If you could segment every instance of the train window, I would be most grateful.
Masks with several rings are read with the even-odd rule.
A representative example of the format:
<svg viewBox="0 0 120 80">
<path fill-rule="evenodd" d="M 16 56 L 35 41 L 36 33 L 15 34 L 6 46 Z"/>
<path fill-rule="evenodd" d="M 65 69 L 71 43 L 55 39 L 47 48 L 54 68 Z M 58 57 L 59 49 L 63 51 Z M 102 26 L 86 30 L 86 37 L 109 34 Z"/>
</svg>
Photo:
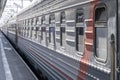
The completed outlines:
<svg viewBox="0 0 120 80">
<path fill-rule="evenodd" d="M 100 60 L 100 61 L 104 61 L 105 62 L 107 58 L 107 34 L 108 36 L 107 31 L 107 11 L 105 6 L 101 6 L 101 7 L 96 8 L 95 13 L 95 54 L 96 58 Z"/>
<path fill-rule="evenodd" d="M 31 25 L 31 19 L 28 20 L 28 25 Z"/>
<path fill-rule="evenodd" d="M 44 15 L 41 19 L 41 24 L 45 24 L 45 17 Z"/>
<path fill-rule="evenodd" d="M 101 8 L 96 9 L 95 14 L 96 18 L 95 16 L 95 21 L 98 22 L 102 22 L 103 20 L 103 22 L 107 20 L 107 13 L 105 7 L 101 7 Z"/>
<path fill-rule="evenodd" d="M 76 22 L 78 23 L 83 22 L 84 18 L 83 9 L 78 9 L 76 15 Z"/>
<path fill-rule="evenodd" d="M 60 45 L 63 46 L 63 44 L 65 41 L 65 27 L 61 27 L 60 30 L 60 37 L 61 41 Z"/>
<path fill-rule="evenodd" d="M 29 22 L 29 20 L 26 20 L 26 25 L 30 25 L 28 24 Z"/>
<path fill-rule="evenodd" d="M 41 40 L 44 40 L 45 34 L 46 27 L 45 29 L 45 27 L 41 27 Z M 44 25 L 45 23 L 45 17 L 44 15 L 41 19 L 41 25 Z"/>
<path fill-rule="evenodd" d="M 37 25 L 37 16 L 35 19 L 35 25 Z"/>
<path fill-rule="evenodd" d="M 33 25 L 36 25 L 36 18 L 33 18 Z"/>
<path fill-rule="evenodd" d="M 29 35 L 29 27 L 27 27 L 27 38 Z"/>
<path fill-rule="evenodd" d="M 84 44 L 83 46 L 84 40 L 84 26 L 83 22 L 84 20 L 84 16 L 83 9 L 78 9 L 76 13 L 76 30 L 75 28 L 76 32 L 76 51 L 83 52 Z"/>
<path fill-rule="evenodd" d="M 37 18 L 36 16 L 36 23 L 34 24 L 37 24 L 39 20 L 38 16 Z"/>
<path fill-rule="evenodd" d="M 55 28 L 54 27 L 50 27 L 49 30 L 49 41 L 50 43 L 54 43 L 53 40 L 54 42 L 55 34 Z"/>
<path fill-rule="evenodd" d="M 26 20 L 26 25 L 29 25 L 29 20 Z"/>
<path fill-rule="evenodd" d="M 31 30 L 34 30 L 34 27 L 31 27 Z"/>
<path fill-rule="evenodd" d="M 41 17 L 39 15 L 37 24 L 41 24 Z"/>
<path fill-rule="evenodd" d="M 83 27 L 76 27 L 76 50 L 82 52 L 83 52 L 83 43 L 84 39 L 83 41 L 84 30 Z"/>
<path fill-rule="evenodd" d="M 26 25 L 26 20 L 24 20 L 24 25 Z"/>
<path fill-rule="evenodd" d="M 27 25 L 27 20 L 25 20 L 25 25 Z"/>
<path fill-rule="evenodd" d="M 65 12 L 61 12 L 61 23 L 65 23 Z"/>
<path fill-rule="evenodd" d="M 46 37 L 44 36 L 46 29 L 45 27 L 41 27 L 41 40 L 43 40 L 43 37 Z"/>
<path fill-rule="evenodd" d="M 60 44 L 62 47 L 65 43 L 65 24 L 64 26 L 65 20 L 65 12 L 62 12 L 61 15 L 61 21 L 60 34 Z"/>
<path fill-rule="evenodd" d="M 51 16 L 50 14 L 49 24 L 50 22 L 49 33 L 49 42 L 53 44 L 54 44 L 55 38 L 55 24 L 54 26 L 55 22 L 55 15 L 53 13 Z"/>
<path fill-rule="evenodd" d="M 31 19 L 31 25 L 33 25 L 33 19 Z"/>
<path fill-rule="evenodd" d="M 23 21 L 23 25 L 25 25 L 25 21 Z"/>
<path fill-rule="evenodd" d="M 55 22 L 55 15 L 53 13 L 51 16 L 50 14 L 49 23 L 50 24 L 51 24 Z"/>
</svg>

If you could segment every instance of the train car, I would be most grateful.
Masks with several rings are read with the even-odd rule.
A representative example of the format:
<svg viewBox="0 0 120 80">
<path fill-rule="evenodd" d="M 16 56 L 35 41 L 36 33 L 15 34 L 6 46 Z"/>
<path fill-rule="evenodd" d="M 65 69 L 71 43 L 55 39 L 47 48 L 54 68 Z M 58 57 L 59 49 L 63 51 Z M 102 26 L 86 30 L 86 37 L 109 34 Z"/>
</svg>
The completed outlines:
<svg viewBox="0 0 120 80">
<path fill-rule="evenodd" d="M 120 61 L 119 44 L 120 40 L 119 38 L 120 36 L 119 19 L 120 14 L 119 13 L 119 6 L 120 0 L 43 0 L 41 1 L 36 3 L 23 10 L 22 12 L 17 15 L 17 20 L 14 28 L 12 27 L 8 27 L 7 36 L 24 54 L 37 71 L 40 71 L 43 75 L 47 77 L 48 80 L 120 80 Z M 9 32 L 11 28 L 15 30 L 15 34 Z"/>
</svg>

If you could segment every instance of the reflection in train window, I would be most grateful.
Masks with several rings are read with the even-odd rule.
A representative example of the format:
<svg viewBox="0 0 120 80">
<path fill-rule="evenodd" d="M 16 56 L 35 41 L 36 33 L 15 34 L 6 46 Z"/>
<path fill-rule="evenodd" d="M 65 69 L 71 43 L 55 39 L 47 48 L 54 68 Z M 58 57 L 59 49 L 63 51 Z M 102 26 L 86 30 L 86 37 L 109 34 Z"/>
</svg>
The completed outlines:
<svg viewBox="0 0 120 80">
<path fill-rule="evenodd" d="M 107 12 L 105 8 L 106 7 L 103 7 L 96 9 L 95 14 L 96 17 L 95 18 L 96 23 L 98 20 L 100 22 L 108 20 L 107 19 Z"/>
<path fill-rule="evenodd" d="M 83 9 L 78 9 L 76 15 L 76 22 L 78 23 L 83 22 L 84 18 Z"/>
<path fill-rule="evenodd" d="M 61 21 L 60 34 L 60 45 L 63 46 L 65 45 L 65 12 L 62 12 L 61 15 Z"/>
<path fill-rule="evenodd" d="M 106 61 L 107 57 L 107 11 L 105 7 L 103 6 L 104 7 L 100 7 L 96 8 L 95 13 L 95 55 L 97 58 L 98 59 L 102 61 Z"/>
<path fill-rule="evenodd" d="M 82 52 L 83 52 L 83 50 L 84 44 L 83 46 L 84 40 L 84 24 L 83 26 L 84 16 L 83 9 L 78 9 L 76 15 L 76 50 Z"/>
</svg>

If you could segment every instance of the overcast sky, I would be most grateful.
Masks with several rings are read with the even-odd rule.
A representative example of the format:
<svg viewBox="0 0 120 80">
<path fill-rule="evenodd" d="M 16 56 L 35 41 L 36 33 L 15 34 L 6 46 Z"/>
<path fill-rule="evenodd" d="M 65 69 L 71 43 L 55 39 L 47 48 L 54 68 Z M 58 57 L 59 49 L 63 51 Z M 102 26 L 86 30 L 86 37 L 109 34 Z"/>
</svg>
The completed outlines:
<svg viewBox="0 0 120 80">
<path fill-rule="evenodd" d="M 23 9 L 27 7 L 36 1 L 41 1 L 39 0 L 23 0 L 23 6 L 21 0 L 7 0 L 6 6 L 3 13 L 1 18 L 0 21 L 0 25 L 3 25 L 10 17 L 12 14 L 14 16 L 15 15 L 21 11 Z M 17 8 L 18 5 L 19 8 Z M 0 26 L 0 27 L 1 27 L 2 26 Z"/>
</svg>

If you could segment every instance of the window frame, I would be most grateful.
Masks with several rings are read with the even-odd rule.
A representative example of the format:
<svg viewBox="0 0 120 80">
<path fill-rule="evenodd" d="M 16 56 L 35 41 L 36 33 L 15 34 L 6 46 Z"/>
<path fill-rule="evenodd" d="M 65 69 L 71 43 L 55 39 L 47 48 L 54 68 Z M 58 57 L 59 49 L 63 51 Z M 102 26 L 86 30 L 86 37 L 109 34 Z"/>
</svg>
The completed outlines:
<svg viewBox="0 0 120 80">
<path fill-rule="evenodd" d="M 106 4 L 102 3 L 100 4 L 95 6 L 94 14 L 94 56 L 97 61 L 102 63 L 106 63 L 107 62 L 108 54 L 108 12 Z M 107 48 L 106 59 L 104 59 L 97 57 L 97 52 L 96 45 L 97 47 L 96 43 L 97 45 L 96 38 L 96 28 L 103 28 L 107 28 L 107 38 L 106 36 L 107 42 L 106 41 L 107 45 Z M 95 21 L 96 20 L 95 17 L 96 16 L 95 13 L 97 9 L 99 9 L 100 8 L 105 8 L 106 14 L 106 21 Z M 99 24 L 100 26 L 103 22 L 105 26 L 106 25 L 106 27 L 104 26 L 102 27 L 98 26 Z M 96 27 L 96 23 L 98 24 Z"/>
<path fill-rule="evenodd" d="M 76 40 L 75 45 L 75 49 L 79 55 L 83 55 L 84 51 L 84 45 L 85 31 L 85 27 L 84 22 L 85 18 L 83 17 L 85 16 L 84 13 L 85 15 L 84 10 L 83 8 L 79 8 L 77 9 L 76 10 L 76 15 L 75 19 L 76 17 L 75 21 L 76 20 L 75 33 L 75 42 Z M 79 38 L 80 37 L 79 34 L 80 36 L 79 32 L 77 36 L 77 31 L 76 33 L 77 29 L 78 28 L 83 28 L 83 46 L 82 44 L 83 48 L 83 51 L 80 51 L 79 49 L 80 47 L 79 46 L 80 44 L 79 41 L 80 43 Z M 83 16 L 82 20 L 83 18 L 83 20 L 79 22 L 77 19 L 79 18 L 77 18 L 78 12 L 80 13 L 81 12 Z M 82 27 L 80 26 L 78 27 L 77 24 L 82 25 L 80 24 L 84 25 Z M 79 44 L 77 44 L 78 42 Z M 78 40 L 77 38 L 78 37 Z"/>
<path fill-rule="evenodd" d="M 65 36 L 67 35 L 65 35 L 66 31 L 66 26 L 63 27 L 62 24 L 66 24 L 65 19 L 66 21 L 66 16 L 65 11 L 62 11 L 60 15 L 60 46 L 62 47 L 66 47 L 63 45 L 64 43 L 63 39 L 62 41 L 63 37 L 63 32 Z M 62 30 L 65 29 L 65 31 Z"/>
<path fill-rule="evenodd" d="M 51 25 L 51 24 L 55 24 L 55 14 L 53 12 L 49 17 L 49 43 L 50 43 L 54 44 L 55 44 L 55 30 L 55 26 L 50 27 L 52 26 Z M 51 34 L 52 33 L 54 35 L 53 39 L 54 37 L 53 43 L 52 43 L 52 39 Z M 54 28 L 54 32 L 51 32 L 51 27 L 52 29 L 53 28 Z"/>
<path fill-rule="evenodd" d="M 46 27 L 43 27 L 42 25 L 46 24 L 45 23 L 45 15 L 43 15 L 42 17 L 41 15 L 41 40 L 43 40 L 45 36 L 44 37 L 44 33 L 46 32 Z"/>
</svg>

